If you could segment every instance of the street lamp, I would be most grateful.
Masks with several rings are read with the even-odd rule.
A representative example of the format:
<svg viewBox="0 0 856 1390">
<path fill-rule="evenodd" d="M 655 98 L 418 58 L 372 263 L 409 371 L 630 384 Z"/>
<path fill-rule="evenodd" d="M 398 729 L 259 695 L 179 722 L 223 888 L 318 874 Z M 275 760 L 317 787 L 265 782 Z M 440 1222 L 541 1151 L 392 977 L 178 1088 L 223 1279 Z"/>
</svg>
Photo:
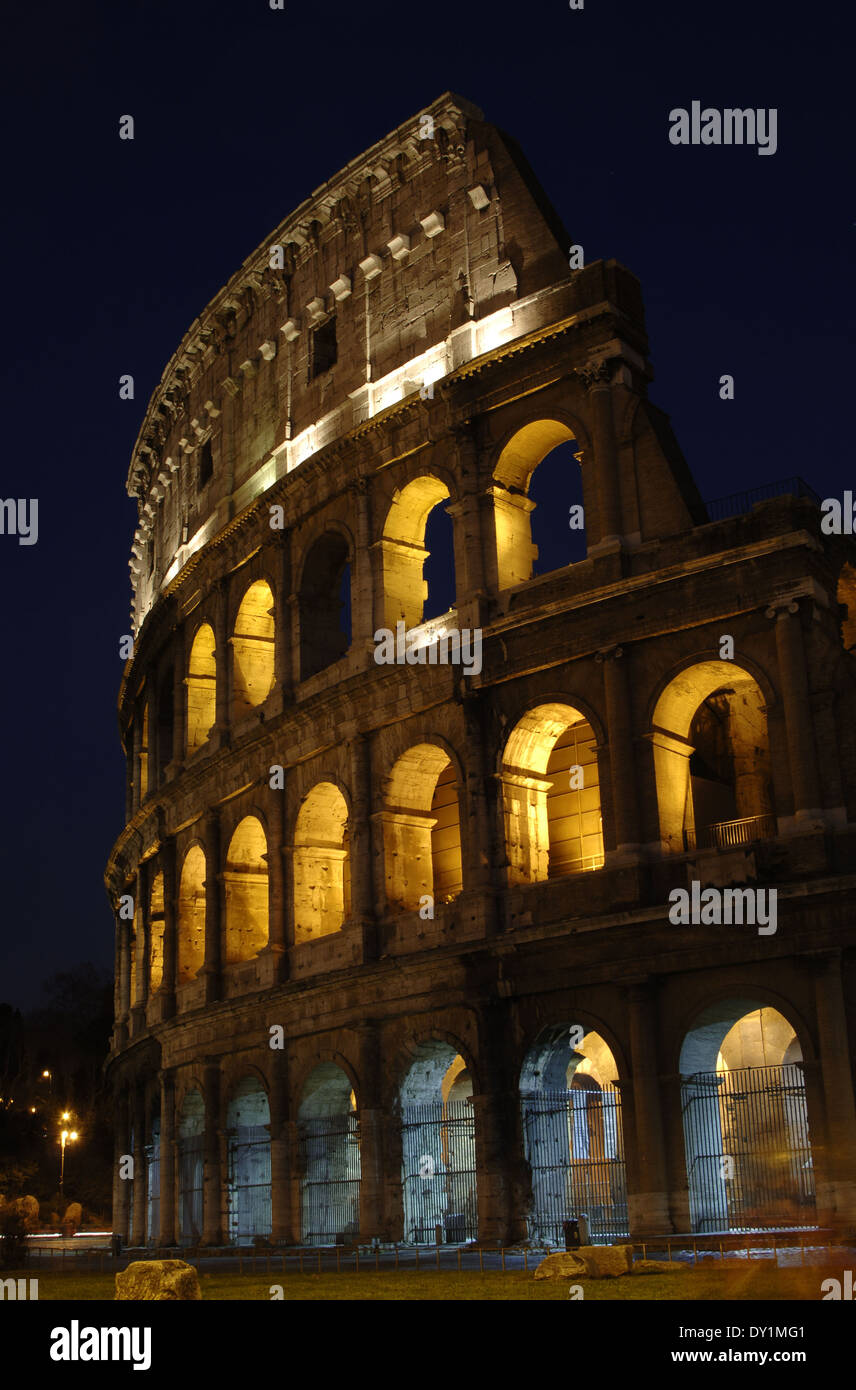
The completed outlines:
<svg viewBox="0 0 856 1390">
<path fill-rule="evenodd" d="M 63 1193 L 65 1150 L 67 1142 L 75 1142 L 78 1138 L 78 1131 L 63 1129 L 61 1132 L 61 1169 L 59 1185 L 60 1193 Z M 63 1114 L 64 1119 L 68 1118 L 68 1111 Z"/>
</svg>

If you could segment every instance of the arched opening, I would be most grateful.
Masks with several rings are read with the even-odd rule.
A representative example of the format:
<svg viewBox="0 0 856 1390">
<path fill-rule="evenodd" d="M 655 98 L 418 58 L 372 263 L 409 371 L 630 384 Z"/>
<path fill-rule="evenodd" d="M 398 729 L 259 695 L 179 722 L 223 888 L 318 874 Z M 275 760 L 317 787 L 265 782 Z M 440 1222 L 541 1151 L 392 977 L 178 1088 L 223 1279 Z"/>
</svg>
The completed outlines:
<svg viewBox="0 0 856 1390">
<path fill-rule="evenodd" d="M 846 651 L 852 651 L 856 645 L 856 568 L 848 562 L 843 565 L 839 575 L 836 597 L 843 611 L 841 622 L 842 643 Z"/>
<path fill-rule="evenodd" d="M 450 496 L 447 486 L 436 477 L 427 475 L 415 479 L 394 496 L 386 520 L 380 545 L 383 561 L 384 626 L 394 632 L 398 622 L 403 620 L 407 631 L 419 626 L 430 617 L 437 617 L 451 610 L 442 606 L 448 593 L 455 594 L 454 557 L 449 541 L 451 523 L 444 510 L 431 521 L 431 534 L 438 547 L 437 561 L 428 569 L 427 563 L 431 554 L 426 539 L 429 518 Z"/>
<path fill-rule="evenodd" d="M 446 1042 L 432 1040 L 419 1044 L 400 1089 L 399 1098 L 402 1145 L 402 1186 L 405 1240 L 414 1244 L 461 1243 L 478 1237 L 478 1216 L 475 1137 L 472 1081 L 464 1059 Z"/>
<path fill-rule="evenodd" d="M 451 612 L 455 608 L 456 595 L 453 522 L 448 513 L 448 499 L 435 505 L 428 515 L 425 527 L 424 543 L 427 554 L 424 564 L 423 573 L 426 595 L 423 605 L 422 621 L 425 622 Z"/>
<path fill-rule="evenodd" d="M 696 848 L 727 848 L 776 835 L 769 741 L 764 697 L 754 678 L 733 662 L 713 660 L 699 663 L 680 672 L 660 695 L 653 714 L 653 742 L 661 840 L 669 849 L 679 852 Z"/>
<path fill-rule="evenodd" d="M 410 748 L 398 758 L 390 774 L 385 791 L 385 805 L 382 814 L 386 895 L 390 907 L 405 910 L 417 910 L 424 896 L 430 896 L 435 904 L 449 902 L 462 891 L 462 869 L 459 804 L 455 769 L 447 753 L 438 745 L 423 743 Z"/>
<path fill-rule="evenodd" d="M 336 531 L 328 531 L 315 542 L 307 555 L 302 574 L 299 595 L 300 643 L 300 665 L 301 679 L 306 679 L 341 659 L 349 649 L 351 638 L 351 568 L 347 543 L 343 535 Z"/>
<path fill-rule="evenodd" d="M 265 580 L 257 580 L 246 591 L 238 611 L 231 641 L 233 660 L 233 680 L 232 717 L 237 720 L 265 701 L 273 686 L 275 670 L 275 647 L 274 602 L 271 589 Z"/>
<path fill-rule="evenodd" d="M 521 1105 L 525 1155 L 531 1174 L 531 1201 L 527 1219 L 530 1238 L 538 1243 L 563 1245 L 563 1222 L 583 1218 L 591 1243 L 610 1242 L 628 1233 L 627 1198 L 620 1094 L 615 1057 L 605 1040 L 595 1031 L 584 1032 L 579 1024 L 561 1024 L 545 1029 L 527 1053 L 521 1073 Z"/>
<path fill-rule="evenodd" d="M 158 872 L 153 879 L 151 886 L 149 910 L 150 938 L 150 964 L 149 987 L 151 994 L 160 988 L 163 982 L 165 910 L 164 905 L 164 880 L 162 872 Z"/>
<path fill-rule="evenodd" d="M 158 786 L 163 782 L 167 766 L 171 763 L 173 756 L 173 726 L 174 712 L 173 675 L 169 672 L 161 682 L 158 695 L 157 752 Z"/>
<path fill-rule="evenodd" d="M 348 811 L 343 794 L 333 783 L 321 782 L 312 788 L 300 807 L 294 833 L 294 921 L 295 943 L 299 944 L 341 930 L 350 912 L 350 869 L 347 825 Z"/>
<path fill-rule="evenodd" d="M 728 999 L 704 1010 L 683 1042 L 680 1060 L 683 1125 L 692 1230 L 697 1232 L 754 1230 L 772 1226 L 816 1226 L 815 1189 L 801 1050 L 794 1028 L 778 1010 L 749 999 Z"/>
<path fill-rule="evenodd" d="M 207 624 L 202 624 L 196 634 L 192 645 L 188 667 L 187 688 L 187 754 L 191 754 L 205 743 L 216 720 L 216 675 L 215 642 L 213 629 Z"/>
<path fill-rule="evenodd" d="M 149 706 L 147 701 L 142 707 L 141 743 L 139 756 L 140 764 L 139 770 L 140 800 L 144 799 L 148 793 L 149 787 Z"/>
<path fill-rule="evenodd" d="M 146 962 L 145 935 L 141 899 L 134 899 L 134 914 L 130 936 L 130 960 L 131 1002 L 132 1006 L 142 1003 L 145 997 L 145 978 Z"/>
<path fill-rule="evenodd" d="M 204 963 L 205 952 L 206 878 L 206 865 L 205 854 L 199 845 L 192 845 L 186 854 L 182 867 L 179 884 L 178 915 L 177 980 L 179 984 L 184 984 L 195 978 Z"/>
<path fill-rule="evenodd" d="M 159 1112 L 152 1116 L 148 1142 L 145 1146 L 146 1178 L 147 1236 L 147 1246 L 157 1245 L 160 1234 L 160 1149 L 161 1121 Z"/>
<path fill-rule="evenodd" d="M 500 591 L 524 582 L 536 574 L 541 574 L 585 558 L 587 553 L 581 470 L 576 455 L 580 448 L 570 428 L 555 419 L 536 420 L 518 430 L 503 450 L 494 472 L 493 494 L 498 582 Z"/>
<path fill-rule="evenodd" d="M 594 731 L 581 713 L 569 705 L 549 703 L 528 711 L 516 724 L 507 742 L 501 768 L 509 883 L 530 883 L 602 867 L 604 861 L 599 774 Z"/>
<path fill-rule="evenodd" d="M 298 1112 L 298 1145 L 301 1198 L 301 1240 L 310 1245 L 340 1244 L 356 1240 L 359 1236 L 360 1156 L 359 1123 L 354 1092 L 347 1074 L 332 1062 L 326 1062 L 315 1067 L 304 1085 Z"/>
<path fill-rule="evenodd" d="M 239 1083 L 228 1104 L 227 1113 L 228 1164 L 227 1181 L 228 1230 L 230 1243 L 245 1243 L 271 1234 L 271 1198 L 270 1115 L 268 1099 L 259 1079 L 247 1076 Z"/>
<path fill-rule="evenodd" d="M 227 965 L 251 959 L 268 944 L 268 887 L 267 846 L 264 828 L 255 816 L 247 816 L 240 821 L 233 834 L 228 849 L 224 876 L 226 904 L 225 909 L 225 961 Z"/>
<path fill-rule="evenodd" d="M 185 1095 L 178 1122 L 178 1220 L 180 1245 L 199 1246 L 203 1230 L 203 1183 L 205 1108 L 202 1095 L 195 1087 Z"/>
</svg>

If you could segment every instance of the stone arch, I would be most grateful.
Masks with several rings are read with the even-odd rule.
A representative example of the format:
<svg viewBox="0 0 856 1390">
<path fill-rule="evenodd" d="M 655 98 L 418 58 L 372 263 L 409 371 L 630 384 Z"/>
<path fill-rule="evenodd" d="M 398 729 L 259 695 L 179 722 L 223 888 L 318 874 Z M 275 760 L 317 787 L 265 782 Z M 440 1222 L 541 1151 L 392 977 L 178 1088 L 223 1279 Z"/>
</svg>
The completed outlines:
<svg viewBox="0 0 856 1390">
<path fill-rule="evenodd" d="M 319 781 L 311 788 L 302 801 L 295 824 L 293 857 L 294 929 L 295 945 L 341 930 L 350 913 L 350 867 L 347 802 L 340 788 L 331 781 Z"/>
<path fill-rule="evenodd" d="M 680 852 L 693 847 L 729 847 L 776 833 L 769 736 L 765 709 L 772 693 L 767 680 L 761 685 L 759 669 L 741 656 L 740 662 L 701 657 L 683 664 L 665 680 L 654 700 L 651 719 L 661 843 L 669 850 Z"/>
<path fill-rule="evenodd" d="M 227 1201 L 228 1237 L 231 1243 L 248 1242 L 271 1233 L 270 1107 L 268 1095 L 263 1081 L 255 1071 L 246 1075 L 231 1087 L 226 1109 L 227 1151 Z"/>
<path fill-rule="evenodd" d="M 548 1244 L 563 1244 L 563 1222 L 584 1219 L 591 1241 L 612 1241 L 628 1233 L 627 1189 L 619 1080 L 619 1058 L 605 1035 L 579 1021 L 544 1026 L 530 1045 L 521 1064 L 520 1084 L 524 1153 L 531 1177 L 531 1198 L 527 1221 L 530 1238 Z"/>
<path fill-rule="evenodd" d="M 187 689 L 187 711 L 186 750 L 189 756 L 206 742 L 216 719 L 216 663 L 214 630 L 208 622 L 202 622 L 195 633 L 188 662 Z"/>
<path fill-rule="evenodd" d="M 163 982 L 165 914 L 164 893 L 164 874 L 160 870 L 152 876 L 149 903 L 149 989 L 151 994 L 160 988 Z"/>
<path fill-rule="evenodd" d="M 574 445 L 577 452 L 582 448 L 577 425 L 552 415 L 533 420 L 517 428 L 504 442 L 493 471 L 494 482 L 492 487 L 498 590 L 504 590 L 531 579 L 538 556 L 538 547 L 533 541 L 532 514 L 537 504 L 530 497 L 530 487 L 536 470 L 559 446 Z M 568 505 L 582 505 L 582 482 L 578 468 L 570 479 Z M 573 455 L 574 449 L 568 449 L 568 459 L 562 458 L 563 466 L 577 467 Z M 575 549 L 572 558 L 581 559 L 584 555 Z"/>
<path fill-rule="evenodd" d="M 455 765 L 446 750 L 436 742 L 422 742 L 408 748 L 399 756 L 386 780 L 381 818 L 383 829 L 386 896 L 390 906 L 408 910 L 418 909 L 423 896 L 430 896 L 437 903 L 450 901 L 462 891 L 462 872 L 459 788 Z"/>
<path fill-rule="evenodd" d="M 409 1044 L 409 1061 L 399 1086 L 396 1102 L 402 1136 L 402 1190 L 405 1240 L 417 1244 L 434 1244 L 437 1238 L 457 1244 L 478 1238 L 478 1205 L 473 1077 L 465 1057 L 454 1042 L 435 1036 Z"/>
<path fill-rule="evenodd" d="M 233 833 L 227 849 L 224 874 L 225 894 L 225 965 L 233 964 L 254 958 L 268 944 L 268 887 L 267 842 L 264 827 L 257 815 L 247 815 L 240 820 Z"/>
<path fill-rule="evenodd" d="M 679 1066 L 682 1082 L 682 1112 L 691 1226 L 697 1232 L 747 1229 L 773 1225 L 810 1225 L 816 1222 L 814 1173 L 800 1041 L 796 1027 L 785 1011 L 766 1002 L 753 987 L 744 994 L 726 993 L 696 1012 L 682 1039 Z"/>
<path fill-rule="evenodd" d="M 237 612 L 231 639 L 232 657 L 232 718 L 239 719 L 266 700 L 273 686 L 275 673 L 275 630 L 273 593 L 266 579 L 257 579 L 250 584 L 244 594 Z"/>
<path fill-rule="evenodd" d="M 856 646 L 856 566 L 845 560 L 839 572 L 836 590 L 836 600 L 847 611 L 841 619 L 842 642 L 846 651 L 853 651 Z"/>
<path fill-rule="evenodd" d="M 300 634 L 300 676 L 303 681 L 339 660 L 349 649 L 351 638 L 351 568 L 354 549 L 352 540 L 345 530 L 331 524 L 308 548 L 301 564 L 298 586 L 298 599 Z"/>
<path fill-rule="evenodd" d="M 206 1106 L 202 1090 L 194 1080 L 186 1089 L 177 1108 L 178 1228 L 179 1244 L 197 1246 L 200 1242 L 203 1230 L 203 1180 Z"/>
<path fill-rule="evenodd" d="M 141 712 L 141 732 L 139 762 L 139 776 L 140 802 L 147 796 L 149 788 L 149 743 L 150 729 L 149 702 L 144 700 Z"/>
<path fill-rule="evenodd" d="M 599 769 L 596 749 L 597 735 L 585 715 L 577 706 L 554 700 L 531 707 L 518 720 L 505 742 L 499 773 L 503 789 L 504 827 L 509 883 L 541 882 L 551 877 L 602 867 L 604 861 Z"/>
<path fill-rule="evenodd" d="M 196 841 L 188 847 L 184 856 L 179 877 L 178 910 L 177 983 L 184 984 L 193 979 L 204 964 L 205 951 L 206 883 L 207 869 L 205 851 L 200 842 Z"/>
<path fill-rule="evenodd" d="M 298 1108 L 298 1167 L 301 1191 L 301 1238 L 305 1243 L 318 1245 L 346 1239 L 356 1239 L 359 1233 L 360 1160 L 358 1112 L 353 1078 L 337 1061 L 319 1061 L 304 1078 Z"/>
<path fill-rule="evenodd" d="M 423 623 L 425 605 L 429 597 L 428 586 L 423 577 L 423 570 L 429 553 L 425 546 L 425 536 L 429 515 L 452 495 L 449 486 L 434 473 L 425 473 L 414 478 L 394 494 L 387 514 L 379 547 L 382 554 L 384 626 L 395 632 L 396 623 L 403 620 L 407 631 Z"/>
</svg>

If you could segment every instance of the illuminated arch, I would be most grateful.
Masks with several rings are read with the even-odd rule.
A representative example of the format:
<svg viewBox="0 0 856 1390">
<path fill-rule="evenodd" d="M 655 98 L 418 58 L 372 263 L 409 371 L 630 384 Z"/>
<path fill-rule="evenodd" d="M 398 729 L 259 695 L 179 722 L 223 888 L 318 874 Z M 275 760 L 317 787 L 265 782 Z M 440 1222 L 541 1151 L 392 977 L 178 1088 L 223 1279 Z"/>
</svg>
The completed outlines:
<svg viewBox="0 0 856 1390">
<path fill-rule="evenodd" d="M 472 1103 L 473 1083 L 465 1058 L 447 1042 L 434 1038 L 418 1043 L 412 1050 L 412 1059 L 402 1081 L 398 1097 L 402 1138 L 402 1192 L 405 1240 L 418 1244 L 434 1244 L 438 1225 L 446 1242 L 461 1243 L 478 1237 L 478 1206 L 474 1112 Z"/>
<path fill-rule="evenodd" d="M 275 648 L 274 601 L 270 586 L 261 578 L 250 585 L 243 598 L 236 617 L 231 643 L 233 656 L 233 692 L 232 707 L 233 717 L 237 719 L 264 702 L 273 687 L 275 672 Z"/>
<path fill-rule="evenodd" d="M 745 843 L 775 832 L 770 751 L 764 695 L 755 676 L 735 662 L 710 659 L 686 667 L 673 676 L 658 696 L 651 719 L 661 843 L 668 849 L 679 852 L 708 841 L 715 846 Z"/>
<path fill-rule="evenodd" d="M 149 911 L 150 939 L 149 989 L 152 993 L 161 987 L 163 980 L 165 915 L 164 898 L 164 877 L 162 872 L 158 872 L 153 879 L 151 886 Z"/>
<path fill-rule="evenodd" d="M 423 623 L 425 602 L 428 598 L 428 586 L 422 574 L 429 552 L 425 547 L 426 524 L 432 510 L 450 497 L 449 487 L 434 475 L 424 475 L 414 479 L 400 491 L 396 491 L 387 515 L 380 544 L 383 560 L 383 602 L 384 626 L 394 632 L 397 623 L 403 619 L 408 630 Z"/>
<path fill-rule="evenodd" d="M 257 1076 L 245 1076 L 234 1089 L 228 1102 L 226 1119 L 227 1137 L 227 1184 L 228 1239 L 233 1243 L 244 1243 L 270 1234 L 272 1221 L 270 1135 L 270 1110 L 268 1096 Z"/>
<path fill-rule="evenodd" d="M 577 708 L 553 701 L 533 708 L 521 717 L 507 740 L 501 767 L 509 883 L 539 882 L 551 877 L 602 867 L 604 861 L 598 765 L 593 728 Z"/>
<path fill-rule="evenodd" d="M 208 623 L 202 623 L 194 638 L 188 664 L 187 691 L 187 754 L 191 754 L 205 743 L 216 720 L 216 668 L 214 631 Z"/>
<path fill-rule="evenodd" d="M 347 825 L 348 809 L 342 792 L 332 782 L 319 782 L 310 791 L 300 807 L 294 833 L 294 928 L 296 945 L 340 930 L 350 913 L 350 869 Z"/>
<path fill-rule="evenodd" d="M 349 650 L 351 629 L 350 548 L 344 535 L 336 530 L 328 530 L 313 543 L 308 552 L 303 567 L 298 594 L 300 629 L 300 677 L 305 680 L 340 659 Z"/>
<path fill-rule="evenodd" d="M 203 1230 L 203 1179 L 204 1155 L 205 1104 L 200 1090 L 194 1086 L 184 1096 L 178 1119 L 178 1219 L 180 1244 L 196 1246 L 200 1243 Z"/>
<path fill-rule="evenodd" d="M 268 880 L 266 835 L 260 821 L 254 816 L 247 816 L 240 821 L 232 836 L 227 853 L 224 877 L 226 898 L 225 925 L 225 964 L 232 964 L 251 959 L 268 944 Z"/>
<path fill-rule="evenodd" d="M 178 909 L 177 983 L 182 984 L 192 980 L 203 966 L 205 953 L 206 879 L 206 859 L 202 848 L 197 844 L 189 848 L 183 862 L 179 882 Z"/>
<path fill-rule="evenodd" d="M 534 420 L 516 431 L 503 448 L 494 471 L 493 495 L 498 589 L 503 590 L 531 579 L 538 550 L 532 539 L 532 514 L 536 503 L 528 496 L 535 469 L 560 445 L 578 442 L 569 424 L 552 418 Z M 581 499 L 579 469 L 571 454 L 566 463 L 574 470 L 566 500 L 569 504 Z"/>
<path fill-rule="evenodd" d="M 449 901 L 462 891 L 462 874 L 459 801 L 455 768 L 448 754 L 436 744 L 422 743 L 410 748 L 398 758 L 387 780 L 384 809 L 382 813 L 386 893 L 389 906 L 412 910 L 418 909 L 422 896 L 429 895 L 437 902 Z"/>
<path fill-rule="evenodd" d="M 352 1082 L 346 1072 L 334 1062 L 326 1061 L 317 1065 L 305 1080 L 298 1109 L 298 1165 L 301 1193 L 301 1240 L 309 1244 L 329 1244 L 342 1239 L 355 1240 L 359 1234 L 361 1173 L 358 1112 Z"/>
<path fill-rule="evenodd" d="M 149 787 L 149 705 L 147 701 L 143 704 L 141 719 L 141 743 L 139 757 L 139 771 L 140 801 L 144 799 L 148 793 Z"/>
</svg>

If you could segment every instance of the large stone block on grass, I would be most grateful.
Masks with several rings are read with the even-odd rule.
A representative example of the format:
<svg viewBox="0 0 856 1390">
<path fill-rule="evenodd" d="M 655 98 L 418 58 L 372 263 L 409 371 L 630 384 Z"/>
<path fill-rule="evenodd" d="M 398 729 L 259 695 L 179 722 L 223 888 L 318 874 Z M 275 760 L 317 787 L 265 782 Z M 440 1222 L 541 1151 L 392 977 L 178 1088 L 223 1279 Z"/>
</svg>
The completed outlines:
<svg viewBox="0 0 856 1390">
<path fill-rule="evenodd" d="M 628 1246 L 582 1246 L 575 1250 L 547 1256 L 535 1269 L 535 1279 L 577 1277 L 602 1278 L 619 1277 L 630 1272 L 632 1267 L 632 1248 Z"/>
<path fill-rule="evenodd" d="M 580 1277 L 586 1273 L 586 1263 L 577 1256 L 576 1252 L 564 1252 L 546 1256 L 534 1270 L 534 1279 L 564 1278 Z"/>
<path fill-rule="evenodd" d="M 667 1274 L 680 1272 L 685 1267 L 673 1262 L 645 1259 L 634 1262 L 631 1273 L 635 1275 L 640 1274 Z"/>
<path fill-rule="evenodd" d="M 170 1301 L 201 1300 L 201 1295 L 197 1270 L 181 1260 L 165 1259 L 132 1262 L 125 1271 L 116 1273 L 115 1300 Z"/>
</svg>

